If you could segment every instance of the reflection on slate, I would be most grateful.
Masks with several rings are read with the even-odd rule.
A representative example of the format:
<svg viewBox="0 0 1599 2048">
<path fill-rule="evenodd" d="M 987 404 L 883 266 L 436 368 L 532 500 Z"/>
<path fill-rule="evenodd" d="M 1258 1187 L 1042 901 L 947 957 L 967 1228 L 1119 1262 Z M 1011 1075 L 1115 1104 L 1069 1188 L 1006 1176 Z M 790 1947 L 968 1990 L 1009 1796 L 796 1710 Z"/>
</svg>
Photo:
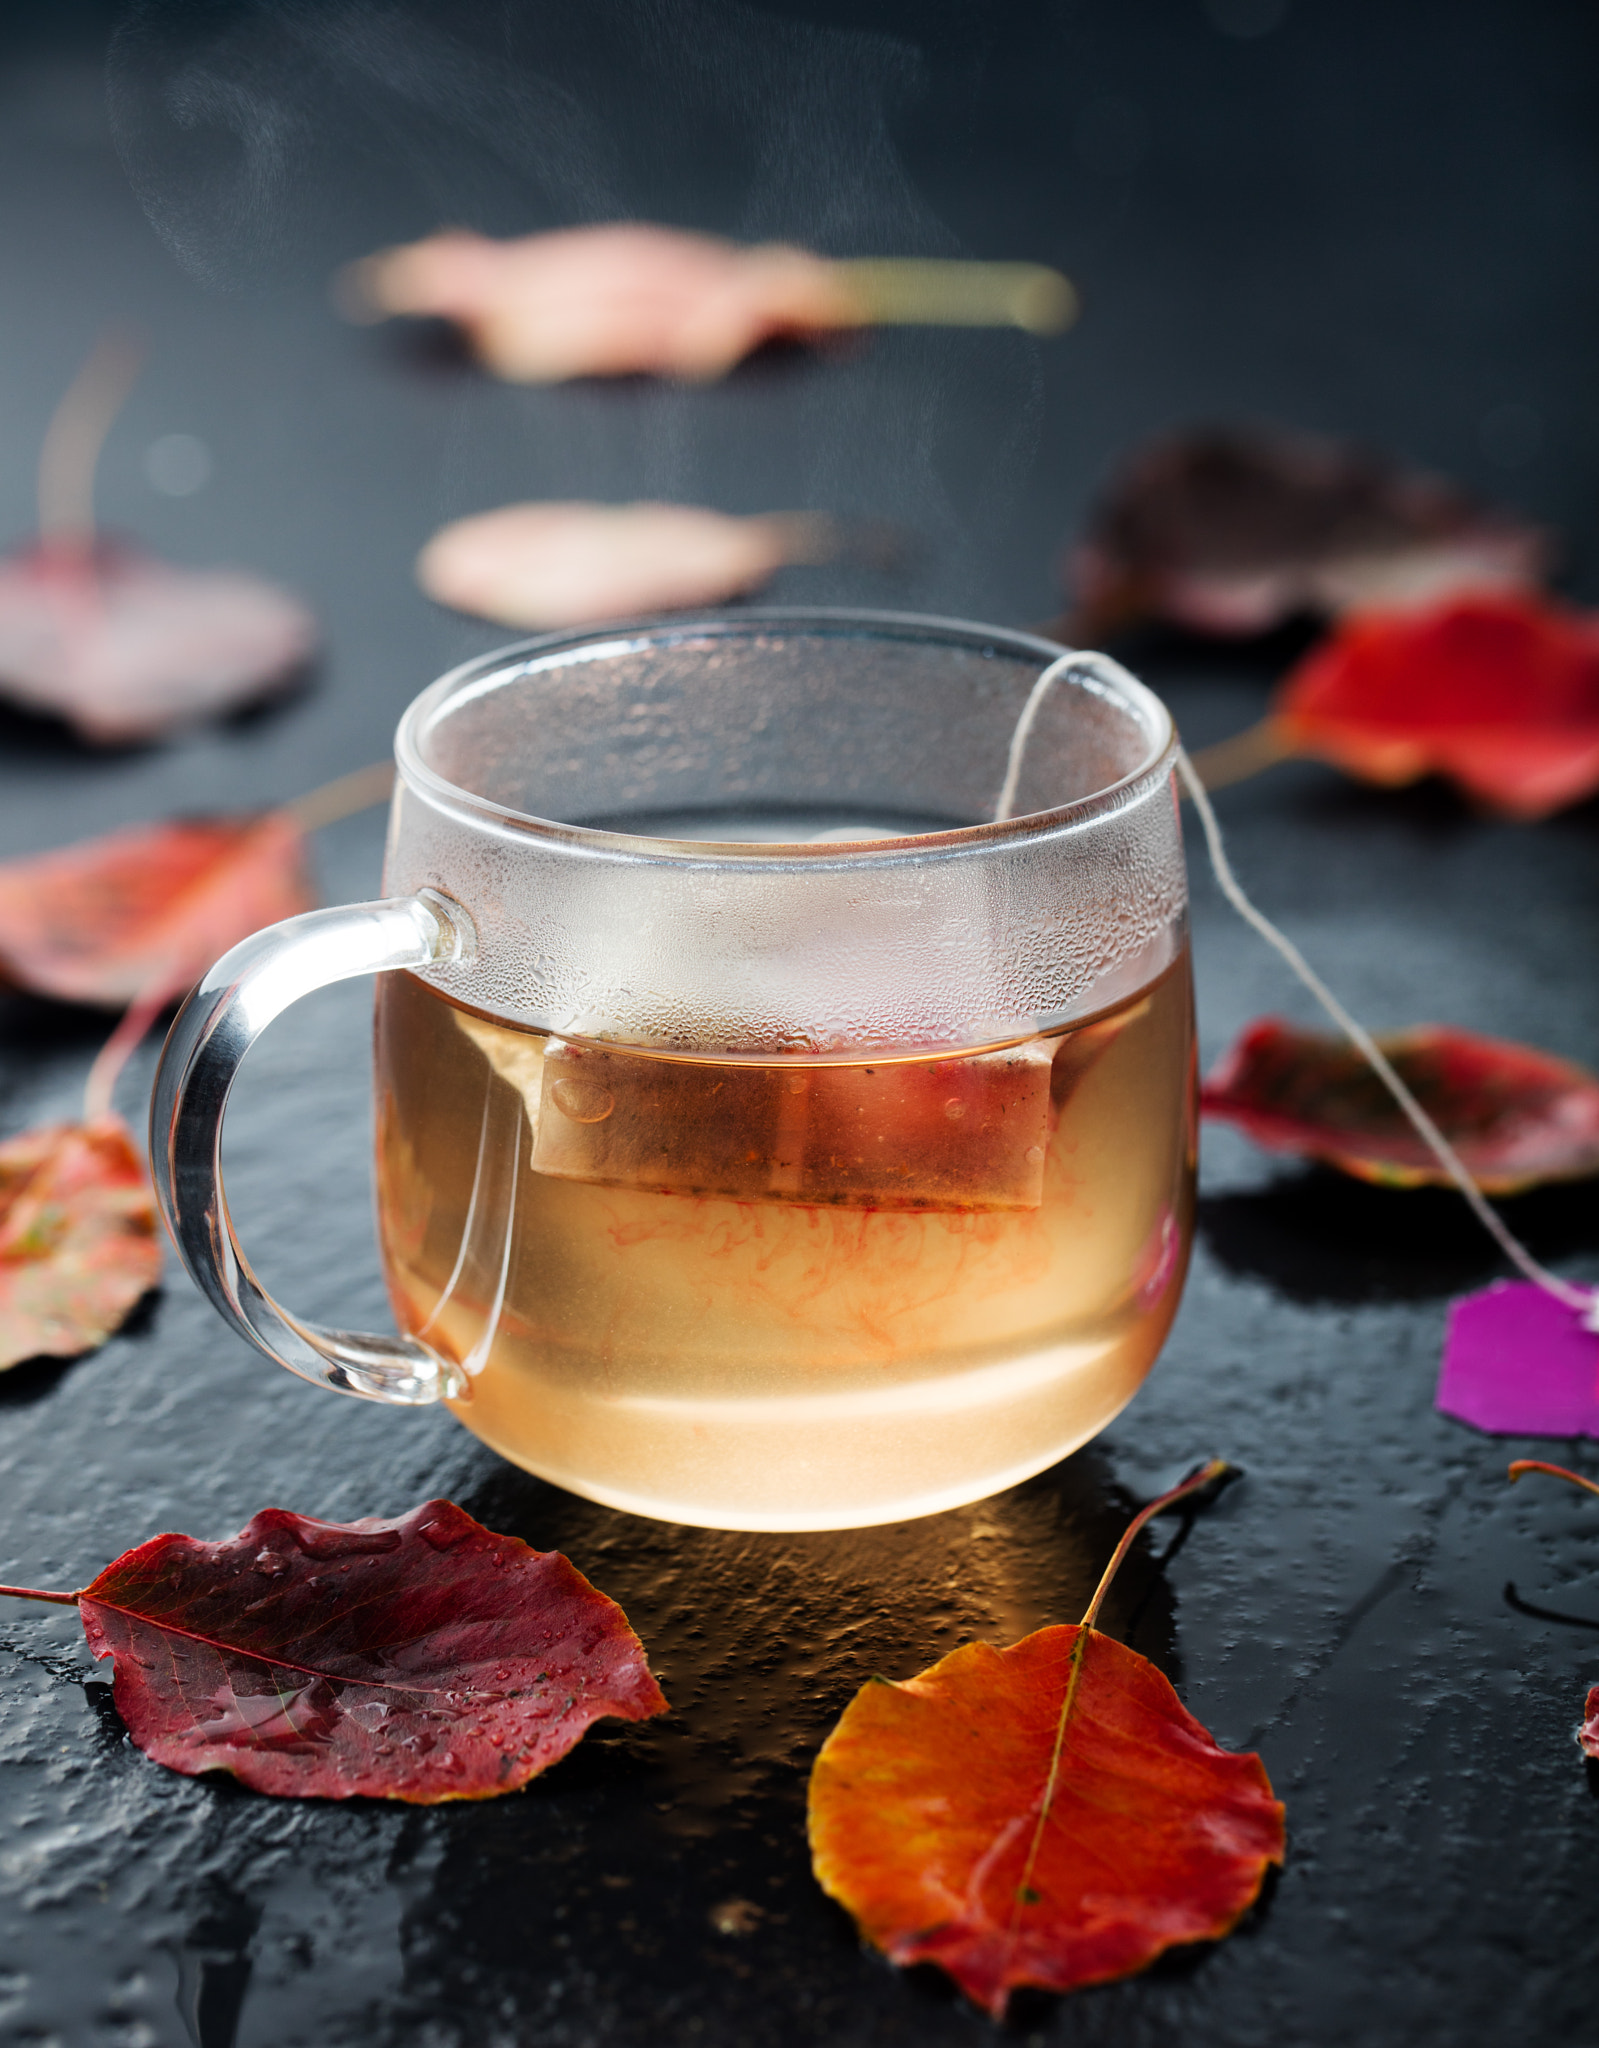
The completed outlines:
<svg viewBox="0 0 1599 2048">
<path fill-rule="evenodd" d="M 224 1880 L 210 1887 L 198 1917 L 190 1926 L 176 1955 L 178 1981 L 177 2006 L 195 2048 L 235 2048 L 238 2024 L 251 1974 L 250 1946 L 261 1920 L 261 1908 L 236 1893 Z"/>
<path fill-rule="evenodd" d="M 1503 1592 L 1506 1605 L 1518 1614 L 1568 1627 L 1599 1631 L 1599 1615 L 1585 1615 L 1569 1612 L 1522 1598 L 1518 1592 L 1514 1582 L 1507 1582 Z"/>
<path fill-rule="evenodd" d="M 889 1528 L 781 1537 L 651 1525 L 569 1498 L 503 1467 L 461 1503 L 488 1526 L 579 1556 L 597 1584 L 620 1601 L 646 1644 L 672 1711 L 645 1729 L 603 1724 L 521 1800 L 492 1801 L 456 1811 L 428 1893 L 407 1921 L 410 1966 L 448 2002 L 515 1994 L 524 2022 L 554 2006 L 546 1980 L 637 1974 L 629 2002 L 670 1995 L 672 1956 L 684 1948 L 737 1980 L 754 1967 L 712 1921 L 718 1907 L 741 1900 L 759 1908 L 760 1966 L 806 1978 L 809 1958 L 854 1940 L 845 1918 L 810 1880 L 803 1832 L 809 1761 L 850 1696 L 873 1675 L 904 1679 L 967 1639 L 1010 1642 L 1044 1624 L 1079 1620 L 1134 1504 L 1113 1481 L 1106 1458 L 1091 1450 L 1019 1489 L 967 1509 Z M 1156 1561 L 1182 1526 L 1174 1516 L 1147 1531 L 1112 1590 L 1100 1625 L 1138 1649 L 1180 1686 L 1171 1590 Z M 538 1944 L 540 1990 L 528 2004 L 529 1941 Z"/>
<path fill-rule="evenodd" d="M 1496 1250 L 1458 1195 L 1447 1189 L 1387 1190 L 1317 1167 L 1282 1174 L 1261 1191 L 1204 1196 L 1198 1207 L 1198 1227 L 1214 1257 L 1229 1271 L 1264 1279 L 1292 1300 L 1309 1303 L 1422 1301 L 1479 1287 L 1502 1273 Z M 1511 1230 L 1545 1263 L 1599 1250 L 1599 1180 L 1547 1186 L 1496 1204 Z"/>
</svg>

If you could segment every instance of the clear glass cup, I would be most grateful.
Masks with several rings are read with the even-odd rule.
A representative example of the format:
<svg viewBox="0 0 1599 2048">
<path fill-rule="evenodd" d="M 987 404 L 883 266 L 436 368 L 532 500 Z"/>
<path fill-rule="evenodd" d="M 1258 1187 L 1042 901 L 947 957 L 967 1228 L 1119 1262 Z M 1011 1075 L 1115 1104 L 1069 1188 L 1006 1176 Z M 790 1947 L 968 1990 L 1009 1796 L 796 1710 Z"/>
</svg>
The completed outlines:
<svg viewBox="0 0 1599 2048">
<path fill-rule="evenodd" d="M 1194 1063 L 1184 877 L 1169 716 L 1150 693 L 1103 656 L 1077 655 L 1042 704 L 1023 765 L 1016 818 L 990 823 L 1018 713 L 1056 646 L 1028 636 L 939 620 L 859 612 L 755 612 L 549 636 L 468 664 L 426 690 L 401 720 L 383 900 L 296 917 L 245 942 L 211 970 L 172 1027 L 152 1102 L 152 1158 L 163 1209 L 189 1271 L 244 1337 L 304 1377 L 380 1401 L 440 1401 L 505 1457 L 592 1499 L 677 1522 L 755 1529 L 841 1528 L 924 1514 L 992 1493 L 1055 1461 L 1103 1428 L 1142 1383 L 1175 1313 L 1190 1244 L 1195 1150 Z M 228 1219 L 218 1164 L 223 1110 L 242 1053 L 270 1018 L 313 986 L 376 972 L 377 1215 L 399 1338 L 332 1331 L 291 1316 L 255 1280 Z"/>
</svg>

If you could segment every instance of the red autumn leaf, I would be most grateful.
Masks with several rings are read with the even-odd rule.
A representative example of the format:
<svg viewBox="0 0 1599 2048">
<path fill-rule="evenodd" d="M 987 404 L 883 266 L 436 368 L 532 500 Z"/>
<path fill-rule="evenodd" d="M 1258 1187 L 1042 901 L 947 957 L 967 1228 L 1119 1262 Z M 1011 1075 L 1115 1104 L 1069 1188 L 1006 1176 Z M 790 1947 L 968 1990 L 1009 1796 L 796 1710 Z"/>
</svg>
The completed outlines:
<svg viewBox="0 0 1599 2048">
<path fill-rule="evenodd" d="M 1283 1860 L 1283 1815 L 1258 1756 L 1230 1754 L 1185 1710 L 1167 1680 L 1142 1657 L 1092 1627 L 1104 1589 L 1149 1515 L 1226 1473 L 1218 1460 L 1137 1516 L 1120 1545 L 1082 1625 L 1045 1628 L 1005 1650 L 968 1644 L 906 1683 L 871 1680 L 857 1695 L 820 1751 L 810 1780 L 810 1834 L 816 1878 L 854 1916 L 864 1936 L 899 1965 L 934 1961 L 997 2018 L 1019 1984 L 1064 1991 L 1141 1970 L 1169 1945 L 1224 1936 L 1255 1900 L 1268 1867 Z"/>
<path fill-rule="evenodd" d="M 0 1371 L 37 1356 L 71 1357 L 95 1347 L 117 1328 L 160 1276 L 161 1252 L 156 1210 L 143 1163 L 121 1118 L 108 1114 L 85 1124 L 62 1124 L 29 1131 L 0 1143 Z"/>
<path fill-rule="evenodd" d="M 1549 1180 L 1580 1178 L 1599 1172 L 1599 1080 L 1579 1066 L 1518 1043 L 1435 1025 L 1420 1025 L 1376 1041 L 1484 1190 L 1505 1194 Z M 1266 1148 L 1314 1157 L 1364 1180 L 1397 1187 L 1453 1184 L 1362 1056 L 1344 1040 L 1267 1017 L 1250 1024 L 1202 1085 L 1202 1112 L 1231 1121 Z"/>
<path fill-rule="evenodd" d="M 31 710 L 60 716 L 94 743 L 112 745 L 146 740 L 259 697 L 303 665 L 315 642 L 314 621 L 296 600 L 262 579 L 236 571 L 183 569 L 119 544 L 68 537 L 41 541 L 0 560 L 0 693 Z"/>
<path fill-rule="evenodd" d="M 253 931 L 311 907 L 304 831 L 291 811 L 283 810 L 257 815 L 192 819 L 129 827 L 63 849 L 0 865 L 0 978 L 64 1001 L 120 1007 L 141 998 L 160 1004 L 182 996 L 219 955 Z"/>
<path fill-rule="evenodd" d="M 1368 781 L 1398 786 L 1431 772 L 1447 776 L 1478 801 L 1513 818 L 1536 819 L 1577 801 L 1599 787 L 1599 619 L 1525 595 L 1467 597 L 1424 612 L 1352 619 L 1289 675 L 1274 705 L 1272 723 L 1287 749 L 1315 754 Z"/>
<path fill-rule="evenodd" d="M 1411 473 L 1360 447 L 1312 436 L 1262 429 L 1215 429 L 1158 440 L 1136 455 L 1105 493 L 1072 560 L 1071 575 L 1081 610 L 1076 629 L 1088 638 L 1138 617 L 1158 617 L 1191 630 L 1224 635 L 1260 633 L 1301 612 L 1334 613 L 1431 601 L 1453 590 L 1524 586 L 1540 580 L 1548 549 L 1543 535 L 1503 513 L 1483 509 L 1437 478 Z"/>
<path fill-rule="evenodd" d="M 974 264 L 892 259 L 830 261 L 801 248 L 778 244 L 744 247 L 718 238 L 638 223 L 613 223 L 500 241 L 455 230 L 367 258 L 342 272 L 336 296 L 353 319 L 420 314 L 453 320 L 465 331 L 482 361 L 504 378 L 527 382 L 640 373 L 701 380 L 719 378 L 760 345 L 775 338 L 807 338 L 877 322 L 1012 325 L 1037 333 L 1060 332 L 1075 314 L 1075 293 L 1060 274 L 1029 264 Z"/>
<path fill-rule="evenodd" d="M 234 1537 L 217 1543 L 166 1533 L 122 1555 L 77 1595 L 0 1591 L 78 1605 L 93 1655 L 114 1660 L 114 1700 L 136 1744 L 156 1761 L 187 1775 L 224 1769 L 255 1790 L 292 1797 L 382 1797 L 420 1804 L 489 1797 L 520 1787 L 570 1750 L 597 1718 L 646 1719 L 667 1706 L 621 1609 L 589 1584 L 563 1556 L 490 1531 L 449 1501 L 433 1500 L 396 1519 L 330 1523 L 267 1508 Z"/>
<path fill-rule="evenodd" d="M 785 564 L 826 559 L 833 549 L 829 521 L 809 515 L 732 516 L 703 508 L 645 503 L 622 506 L 553 502 L 515 505 L 457 521 L 436 534 L 419 557 L 417 575 L 425 591 L 439 602 L 516 627 L 548 629 L 661 610 L 723 603 L 757 588 Z"/>
</svg>

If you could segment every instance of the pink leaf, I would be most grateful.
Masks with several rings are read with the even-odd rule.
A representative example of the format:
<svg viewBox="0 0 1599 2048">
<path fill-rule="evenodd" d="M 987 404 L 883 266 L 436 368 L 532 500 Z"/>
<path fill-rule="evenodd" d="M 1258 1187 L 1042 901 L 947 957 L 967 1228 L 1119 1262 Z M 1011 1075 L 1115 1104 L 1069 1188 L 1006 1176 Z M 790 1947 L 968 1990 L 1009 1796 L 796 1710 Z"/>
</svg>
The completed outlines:
<svg viewBox="0 0 1599 2048">
<path fill-rule="evenodd" d="M 0 693 L 31 710 L 62 717 L 93 743 L 111 745 L 142 741 L 252 700 L 288 678 L 307 658 L 315 642 L 314 622 L 297 600 L 257 577 L 234 571 L 183 569 L 119 544 L 56 540 L 37 543 L 0 560 Z"/>
<path fill-rule="evenodd" d="M 737 517 L 697 507 L 644 503 L 621 506 L 552 502 L 515 505 L 462 519 L 436 533 L 418 560 L 418 579 L 436 601 L 513 626 L 546 630 L 667 609 L 720 604 L 759 587 L 784 564 L 824 559 L 833 551 L 828 521 L 799 514 Z"/>
<path fill-rule="evenodd" d="M 763 341 L 859 324 L 861 312 L 829 263 L 805 250 L 779 245 L 745 248 L 718 238 L 636 223 L 612 223 L 499 241 L 468 232 L 447 232 L 370 257 L 344 274 L 343 297 L 355 316 L 430 315 L 452 319 L 466 331 L 481 359 L 502 377 L 523 382 L 556 381 L 584 375 L 658 374 L 698 380 L 720 377 Z"/>
</svg>

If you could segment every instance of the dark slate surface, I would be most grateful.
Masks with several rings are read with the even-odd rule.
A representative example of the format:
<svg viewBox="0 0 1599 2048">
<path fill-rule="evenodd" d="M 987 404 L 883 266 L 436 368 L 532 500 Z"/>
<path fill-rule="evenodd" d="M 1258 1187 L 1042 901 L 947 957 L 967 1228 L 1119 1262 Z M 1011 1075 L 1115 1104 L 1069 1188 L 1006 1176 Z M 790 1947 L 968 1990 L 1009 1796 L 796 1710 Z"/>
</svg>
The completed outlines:
<svg viewBox="0 0 1599 2048">
<path fill-rule="evenodd" d="M 102 465 L 103 516 L 181 559 L 256 565 L 309 594 L 328 642 L 313 685 L 279 710 L 144 752 L 91 757 L 42 722 L 0 724 L 0 856 L 166 811 L 282 798 L 376 756 L 414 691 L 494 635 L 429 610 L 408 581 L 412 551 L 443 516 L 525 494 L 669 495 L 745 508 L 803 503 L 904 523 L 917 544 L 899 568 L 793 572 L 775 594 L 1037 620 L 1054 609 L 1053 558 L 1114 451 L 1175 419 L 1259 412 L 1366 434 L 1503 495 L 1564 530 L 1572 592 L 1596 598 L 1596 15 L 1565 0 L 1081 0 L 1073 6 L 511 4 L 140 5 L 113 50 L 114 153 L 99 80 L 111 16 L 66 1 L 0 13 L 0 533 L 26 533 L 38 436 L 65 378 L 109 320 L 141 321 L 153 354 Z M 1117 1590 L 1109 1624 L 1158 1660 L 1223 1741 L 1259 1745 L 1290 1812 L 1288 1868 L 1238 1937 L 1117 1988 L 1020 2006 L 1016 2034 L 1036 2043 L 1584 2043 L 1594 2038 L 1599 1811 L 1571 1733 L 1599 1655 L 1599 1520 L 1576 1494 L 1503 1483 L 1507 1455 L 1538 1448 L 1599 1468 L 1591 1447 L 1495 1443 L 1438 1418 L 1429 1405 L 1446 1299 L 1496 1267 L 1450 1199 L 1386 1195 L 1270 1164 L 1226 1133 L 1209 1136 L 1200 1250 L 1180 1323 L 1149 1387 L 1101 1443 L 1010 1496 L 914 1526 L 789 1540 L 668 1529 L 597 1510 L 504 1467 L 448 1419 L 341 1403 L 253 1360 L 177 1275 L 125 1333 L 79 1364 L 19 1368 L 0 1385 L 0 1577 L 68 1586 L 158 1528 L 225 1534 L 266 1502 L 333 1517 L 399 1512 L 433 1491 L 576 1562 L 627 1605 L 676 1705 L 668 1723 L 599 1733 L 524 1796 L 431 1812 L 275 1802 L 157 1770 L 128 1745 L 70 1612 L 8 1605 L 0 1621 L 0 2038 L 110 2048 L 511 2048 L 511 2044 L 961 2043 L 990 2032 L 933 1978 L 897 1979 L 810 1883 L 801 1831 L 804 1772 L 817 1740 L 866 1673 L 906 1674 L 969 1632 L 1001 1639 L 1076 1612 L 1133 1502 L 1214 1447 L 1248 1472 L 1173 1557 L 1142 1546 Z M 529 394 L 492 387 L 437 349 L 339 329 L 321 296 L 328 265 L 377 241 L 459 218 L 497 229 L 632 210 L 748 233 L 1058 259 L 1083 283 L 1089 314 L 1067 342 L 902 334 L 834 363 L 778 356 L 705 393 L 632 385 Z M 1278 770 L 1224 799 L 1238 864 L 1340 989 L 1377 1025 L 1437 1016 L 1595 1061 L 1595 806 L 1531 829 L 1481 822 L 1440 790 L 1377 796 L 1311 767 Z M 232 1130 L 236 1207 L 268 1280 L 309 1313 L 381 1317 L 366 1184 L 366 991 L 310 1002 L 254 1054 Z M 0 1009 L 4 1130 L 71 1111 L 100 1022 L 13 998 Z M 1255 717 L 1288 644 L 1240 655 L 1152 642 L 1131 652 L 1201 742 Z M 1199 995 L 1207 1055 L 1252 1013 L 1305 1006 L 1196 876 Z M 1599 1230 L 1591 1186 L 1525 1199 L 1514 1213 L 1537 1247 L 1592 1276 Z M 376 880 L 381 823 L 366 816 L 321 835 L 327 896 L 363 896 Z M 165 498 L 145 481 L 144 450 L 167 432 L 198 434 L 215 460 L 207 489 Z M 762 1909 L 748 1935 L 714 1931 L 728 1900 Z"/>
</svg>

